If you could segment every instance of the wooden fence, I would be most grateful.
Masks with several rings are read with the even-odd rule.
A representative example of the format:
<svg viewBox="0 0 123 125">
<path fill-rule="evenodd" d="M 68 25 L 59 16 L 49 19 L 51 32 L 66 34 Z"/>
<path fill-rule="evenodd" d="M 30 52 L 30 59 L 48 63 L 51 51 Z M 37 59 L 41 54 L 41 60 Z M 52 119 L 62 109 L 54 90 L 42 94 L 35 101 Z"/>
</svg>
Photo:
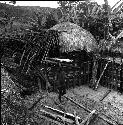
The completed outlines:
<svg viewBox="0 0 123 125">
<path fill-rule="evenodd" d="M 65 73 L 65 77 L 66 85 L 67 89 L 72 88 L 70 87 L 80 86 L 84 84 L 90 84 L 90 81 L 92 77 L 92 70 L 93 62 L 91 61 L 87 61 L 89 62 L 83 62 L 81 65 L 81 67 L 73 66 L 68 64 L 66 65 L 63 64 L 63 69 Z M 114 61 L 110 61 L 105 71 L 100 80 L 99 84 L 100 84 L 109 88 L 114 89 L 116 90 L 119 83 L 123 82 L 123 63 L 117 63 Z M 51 70 L 48 75 L 50 83 L 52 83 L 53 89 L 56 90 L 57 88 L 57 83 L 58 81 L 56 77 L 58 67 L 57 66 L 53 66 L 51 69 Z M 100 76 L 103 71 L 105 66 L 109 60 L 103 58 L 98 60 L 97 79 L 98 80 Z"/>
<path fill-rule="evenodd" d="M 117 90 L 118 84 L 119 86 L 122 82 L 123 85 L 123 62 L 120 58 L 118 62 L 115 58 L 114 60 L 113 60 L 110 62 L 109 63 L 100 81 L 100 84 L 109 88 L 110 89 L 112 89 Z M 109 60 L 105 59 L 100 59 L 99 62 L 98 76 L 97 76 L 99 79 L 99 76 L 103 70 L 106 64 Z"/>
</svg>

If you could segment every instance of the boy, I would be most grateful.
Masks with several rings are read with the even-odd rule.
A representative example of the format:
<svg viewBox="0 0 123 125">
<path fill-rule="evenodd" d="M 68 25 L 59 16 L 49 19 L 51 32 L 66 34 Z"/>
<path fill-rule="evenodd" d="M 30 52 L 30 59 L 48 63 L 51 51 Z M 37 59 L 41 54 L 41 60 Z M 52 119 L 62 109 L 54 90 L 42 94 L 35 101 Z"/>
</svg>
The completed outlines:
<svg viewBox="0 0 123 125">
<path fill-rule="evenodd" d="M 57 77 L 59 85 L 58 86 L 59 97 L 58 97 L 60 102 L 61 102 L 61 98 L 65 93 L 66 95 L 66 90 L 65 79 L 65 75 L 64 71 L 63 71 L 60 63 L 59 62 L 59 67 Z"/>
</svg>

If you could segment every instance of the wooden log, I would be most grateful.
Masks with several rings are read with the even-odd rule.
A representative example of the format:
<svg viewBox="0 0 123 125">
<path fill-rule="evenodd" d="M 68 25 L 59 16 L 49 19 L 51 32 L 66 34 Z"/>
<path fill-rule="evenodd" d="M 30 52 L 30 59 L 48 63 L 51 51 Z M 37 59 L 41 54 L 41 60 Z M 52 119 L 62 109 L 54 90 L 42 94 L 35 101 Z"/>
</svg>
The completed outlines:
<svg viewBox="0 0 123 125">
<path fill-rule="evenodd" d="M 39 114 L 41 111 L 41 115 L 45 116 L 52 119 L 61 123 L 67 122 L 68 123 L 72 123 L 70 124 L 74 123 L 74 121 L 70 119 L 68 119 L 62 116 L 51 113 L 48 112 L 44 110 L 40 109 L 40 110 Z"/>
<path fill-rule="evenodd" d="M 65 118 L 70 119 L 72 119 L 74 121 L 75 120 L 75 116 L 73 114 L 67 113 L 64 112 L 57 109 L 51 108 L 53 107 L 45 106 L 44 107 L 53 111 L 59 114 L 60 115 L 64 116 L 65 114 Z M 82 119 L 78 116 L 76 116 L 78 120 L 80 120 Z"/>
<path fill-rule="evenodd" d="M 52 63 L 50 64 L 58 65 L 58 63 L 61 63 L 64 68 L 64 66 L 76 69 L 80 69 L 80 67 L 79 67 L 65 63 L 66 62 L 60 62 L 53 60 L 47 59 L 47 57 L 45 61 L 44 59 L 43 62 Z"/>
</svg>

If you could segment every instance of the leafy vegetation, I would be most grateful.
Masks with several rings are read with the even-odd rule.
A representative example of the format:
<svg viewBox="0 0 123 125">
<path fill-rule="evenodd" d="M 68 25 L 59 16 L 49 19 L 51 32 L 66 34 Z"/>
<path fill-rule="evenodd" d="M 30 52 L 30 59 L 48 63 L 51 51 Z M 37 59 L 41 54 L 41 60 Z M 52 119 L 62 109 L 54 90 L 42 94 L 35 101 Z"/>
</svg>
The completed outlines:
<svg viewBox="0 0 123 125">
<path fill-rule="evenodd" d="M 59 1 L 60 8 L 63 14 L 63 18 L 61 20 L 73 22 L 79 25 L 85 29 L 86 29 L 92 33 L 97 40 L 98 42 L 102 39 L 108 39 L 109 35 L 108 34 L 109 31 L 112 35 L 117 36 L 119 30 L 122 30 L 123 28 L 122 21 L 123 23 L 122 13 L 123 15 L 122 7 L 122 3 L 119 5 L 115 11 L 115 12 L 111 10 L 113 9 L 109 6 L 107 1 L 105 1 L 105 4 L 101 6 L 96 3 L 97 2 L 83 1 Z M 66 15 L 67 13 L 67 17 Z M 64 19 L 65 18 L 67 19 Z"/>
<path fill-rule="evenodd" d="M 31 6 L 33 7 L 28 6 L 24 7 L 25 6 L 19 6 L 9 5 L 4 3 L 0 3 L 0 26 L 4 28 L 8 28 L 11 29 L 11 30 L 15 28 L 15 31 L 23 29 L 21 30 L 24 30 L 32 27 L 36 27 L 36 29 L 38 25 L 39 27 L 40 28 L 48 28 L 52 27 L 53 24 L 54 26 L 55 20 L 53 16 L 53 14 L 52 14 L 55 9 L 46 7 L 47 8 L 35 7 Z M 48 23 L 49 21 L 51 24 L 51 26 L 49 26 L 45 23 Z M 10 28 L 10 24 L 12 25 Z M 50 22 L 51 20 L 53 22 Z"/>
</svg>

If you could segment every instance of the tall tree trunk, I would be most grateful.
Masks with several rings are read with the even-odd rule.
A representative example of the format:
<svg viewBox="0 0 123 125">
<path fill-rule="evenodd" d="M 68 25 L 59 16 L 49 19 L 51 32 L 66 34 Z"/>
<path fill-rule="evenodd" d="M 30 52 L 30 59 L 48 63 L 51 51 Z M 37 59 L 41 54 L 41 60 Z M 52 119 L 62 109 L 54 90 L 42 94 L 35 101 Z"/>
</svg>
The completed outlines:
<svg viewBox="0 0 123 125">
<path fill-rule="evenodd" d="M 104 3 L 105 9 L 105 13 L 104 18 L 105 22 L 104 27 L 104 37 L 106 41 L 108 39 L 109 27 L 109 12 L 110 14 L 109 9 L 108 0 L 104 0 L 105 4 Z"/>
</svg>

